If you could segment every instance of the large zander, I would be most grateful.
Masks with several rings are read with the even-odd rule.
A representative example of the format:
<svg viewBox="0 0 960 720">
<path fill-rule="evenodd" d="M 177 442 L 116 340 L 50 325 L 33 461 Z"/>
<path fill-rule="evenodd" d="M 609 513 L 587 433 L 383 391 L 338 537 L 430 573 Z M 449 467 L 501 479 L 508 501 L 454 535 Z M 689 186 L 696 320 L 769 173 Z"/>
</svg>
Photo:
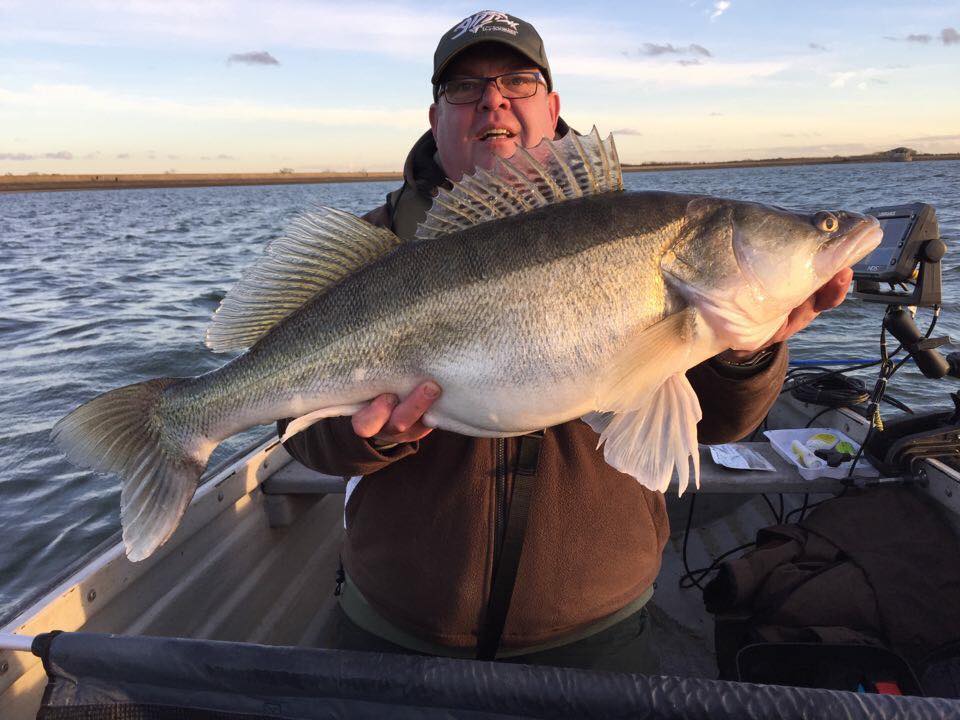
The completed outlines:
<svg viewBox="0 0 960 720">
<path fill-rule="evenodd" d="M 132 561 L 147 557 L 172 534 L 191 500 L 213 448 L 224 439 L 254 425 L 294 416 L 288 435 L 323 417 L 352 414 L 375 396 L 389 392 L 403 396 L 425 378 L 437 380 L 444 392 L 423 420 L 429 425 L 473 436 L 496 437 L 526 433 L 581 417 L 600 433 L 606 461 L 653 489 L 665 490 L 676 472 L 682 493 L 692 469 L 698 482 L 696 427 L 701 409 L 684 371 L 727 348 L 757 349 L 771 338 L 791 310 L 840 269 L 859 260 L 880 242 L 881 232 L 875 219 L 847 212 L 798 213 L 748 202 L 657 192 L 624 192 L 613 140 L 594 133 L 542 144 L 441 191 L 412 243 L 343 212 L 322 208 L 299 219 L 225 297 L 207 333 L 207 345 L 216 350 L 248 349 L 218 370 L 197 377 L 155 379 L 107 392 L 73 411 L 55 425 L 53 436 L 73 462 L 122 476 L 121 511 L 126 551 Z"/>
</svg>

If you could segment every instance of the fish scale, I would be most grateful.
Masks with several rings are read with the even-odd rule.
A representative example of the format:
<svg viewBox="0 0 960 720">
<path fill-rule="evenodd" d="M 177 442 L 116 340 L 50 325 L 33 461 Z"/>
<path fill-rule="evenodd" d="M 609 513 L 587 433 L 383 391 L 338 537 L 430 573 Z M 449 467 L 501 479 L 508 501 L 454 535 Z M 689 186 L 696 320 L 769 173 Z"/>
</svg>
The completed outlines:
<svg viewBox="0 0 960 720">
<path fill-rule="evenodd" d="M 423 418 L 427 425 L 478 437 L 506 437 L 531 432 L 580 417 L 599 433 L 606 461 L 651 488 L 664 490 L 675 473 L 682 493 L 691 473 L 698 482 L 696 431 L 701 409 L 684 371 L 727 348 L 755 348 L 769 340 L 791 309 L 840 269 L 859 259 L 880 242 L 876 219 L 836 211 L 829 232 L 816 224 L 822 216 L 718 198 L 657 192 L 624 193 L 614 144 L 594 133 L 545 142 L 441 191 L 413 243 L 403 243 L 393 233 L 338 210 L 321 208 L 298 219 L 286 235 L 272 242 L 221 303 L 206 336 L 212 350 L 245 349 L 221 368 L 194 378 L 153 380 L 106 393 L 74 410 L 54 426 L 53 436 L 73 462 L 122 475 L 121 511 L 127 555 L 134 561 L 148 556 L 174 532 L 215 445 L 248 427 L 290 417 L 287 436 L 327 417 L 352 414 L 382 392 L 405 395 L 426 378 L 439 382 L 444 392 Z"/>
</svg>

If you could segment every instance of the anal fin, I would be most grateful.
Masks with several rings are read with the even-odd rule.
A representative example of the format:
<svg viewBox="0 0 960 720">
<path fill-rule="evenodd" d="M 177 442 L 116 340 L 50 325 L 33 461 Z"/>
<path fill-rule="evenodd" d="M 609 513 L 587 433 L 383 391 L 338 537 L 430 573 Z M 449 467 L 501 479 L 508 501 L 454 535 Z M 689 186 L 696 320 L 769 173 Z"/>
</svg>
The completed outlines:
<svg viewBox="0 0 960 720">
<path fill-rule="evenodd" d="M 599 434 L 606 462 L 619 471 L 630 474 L 646 487 L 663 493 L 668 488 L 675 469 L 679 480 L 678 492 L 681 496 L 689 484 L 691 458 L 693 463 L 693 478 L 695 486 L 699 488 L 699 453 L 696 427 L 702 415 L 698 399 L 684 372 L 679 372 L 666 379 L 645 404 L 632 410 L 590 413 L 582 418 Z"/>
</svg>

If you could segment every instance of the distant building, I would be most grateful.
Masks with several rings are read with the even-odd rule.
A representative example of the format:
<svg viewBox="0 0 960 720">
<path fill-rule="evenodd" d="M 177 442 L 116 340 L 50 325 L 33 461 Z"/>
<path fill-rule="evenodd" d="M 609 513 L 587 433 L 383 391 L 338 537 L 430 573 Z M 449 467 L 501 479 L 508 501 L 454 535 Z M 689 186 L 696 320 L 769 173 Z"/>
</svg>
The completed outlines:
<svg viewBox="0 0 960 720">
<path fill-rule="evenodd" d="M 912 161 L 917 152 L 916 150 L 906 147 L 897 147 L 884 153 L 890 161 L 908 162 Z"/>
</svg>

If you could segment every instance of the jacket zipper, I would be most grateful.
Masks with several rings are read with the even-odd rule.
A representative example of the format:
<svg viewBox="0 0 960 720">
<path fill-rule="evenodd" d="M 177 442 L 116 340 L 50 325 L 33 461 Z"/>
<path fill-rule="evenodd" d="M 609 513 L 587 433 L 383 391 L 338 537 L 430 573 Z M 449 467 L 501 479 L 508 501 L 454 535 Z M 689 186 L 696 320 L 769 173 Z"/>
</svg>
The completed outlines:
<svg viewBox="0 0 960 720">
<path fill-rule="evenodd" d="M 494 548 L 492 569 L 494 574 L 498 565 L 502 542 L 505 522 L 506 486 L 506 439 L 498 438 L 496 442 L 496 478 L 495 501 L 494 536 Z"/>
</svg>

